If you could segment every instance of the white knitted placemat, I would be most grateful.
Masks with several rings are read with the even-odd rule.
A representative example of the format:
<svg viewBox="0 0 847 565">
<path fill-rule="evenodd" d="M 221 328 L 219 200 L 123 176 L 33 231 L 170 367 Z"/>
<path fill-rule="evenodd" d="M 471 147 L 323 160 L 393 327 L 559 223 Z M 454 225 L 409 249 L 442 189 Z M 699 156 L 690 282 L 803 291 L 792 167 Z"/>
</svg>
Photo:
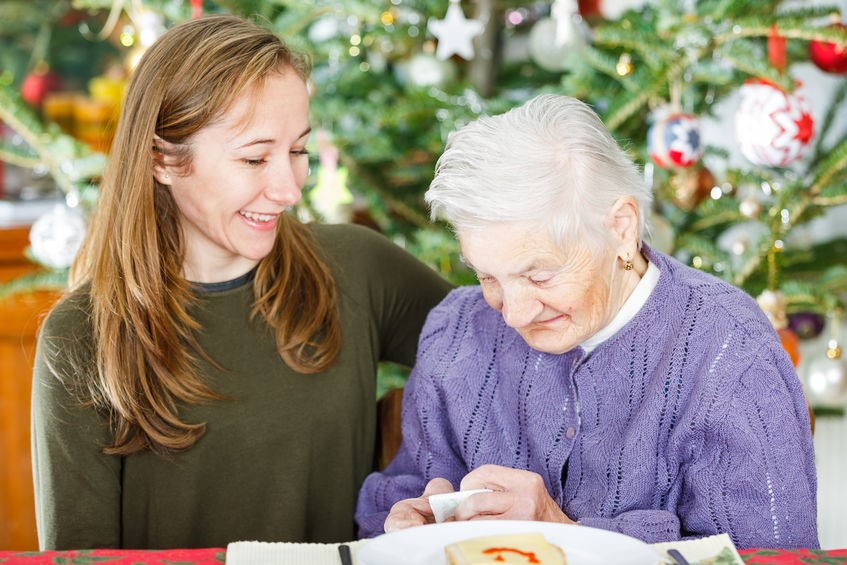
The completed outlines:
<svg viewBox="0 0 847 565">
<path fill-rule="evenodd" d="M 243 541 L 228 544 L 226 555 L 226 565 L 341 565 L 338 549 L 339 544 L 298 543 Z M 365 544 L 368 540 L 360 540 L 347 543 L 355 560 L 356 550 Z"/>
</svg>

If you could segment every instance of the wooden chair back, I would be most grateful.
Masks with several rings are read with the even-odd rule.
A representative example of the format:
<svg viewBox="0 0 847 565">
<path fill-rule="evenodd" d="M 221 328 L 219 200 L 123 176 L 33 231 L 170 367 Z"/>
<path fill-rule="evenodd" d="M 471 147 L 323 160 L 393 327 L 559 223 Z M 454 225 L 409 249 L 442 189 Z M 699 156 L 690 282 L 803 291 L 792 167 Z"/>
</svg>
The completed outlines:
<svg viewBox="0 0 847 565">
<path fill-rule="evenodd" d="M 403 388 L 396 388 L 386 392 L 378 401 L 377 422 L 377 441 L 376 450 L 377 458 L 376 465 L 379 470 L 383 470 L 394 457 L 398 450 L 402 439 L 401 424 L 401 417 Z"/>
</svg>

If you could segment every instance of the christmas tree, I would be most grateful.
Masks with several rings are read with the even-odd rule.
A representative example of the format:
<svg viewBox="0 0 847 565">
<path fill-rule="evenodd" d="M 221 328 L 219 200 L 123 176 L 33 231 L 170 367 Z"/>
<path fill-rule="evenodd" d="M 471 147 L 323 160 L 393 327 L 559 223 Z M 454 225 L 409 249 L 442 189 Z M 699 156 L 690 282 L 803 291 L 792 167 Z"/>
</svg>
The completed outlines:
<svg viewBox="0 0 847 565">
<path fill-rule="evenodd" d="M 203 13 L 226 12 L 259 18 L 294 47 L 310 53 L 314 64 L 314 171 L 299 212 L 305 218 L 366 223 L 382 231 L 459 284 L 472 280 L 457 261 L 457 245 L 448 230 L 429 221 L 422 197 L 449 132 L 482 114 L 500 113 L 543 91 L 575 96 L 592 104 L 617 138 L 642 166 L 655 194 L 650 243 L 686 263 L 719 276 L 756 296 L 782 335 L 787 350 L 797 359 L 797 341 L 828 330 L 831 338 L 816 370 L 818 402 L 835 405 L 847 398 L 847 369 L 841 359 L 837 332 L 847 290 L 847 268 L 842 261 L 847 239 L 802 236 L 815 221 L 847 201 L 847 119 L 839 111 L 847 94 L 847 33 L 837 6 L 778 1 L 750 3 L 739 0 L 556 0 L 552 2 L 429 0 L 316 0 L 144 1 L 82 0 L 70 2 L 6 2 L 1 10 L 19 10 L 15 20 L 0 16 L 0 22 L 26 21 L 77 32 L 80 44 L 120 36 L 117 52 L 128 61 L 168 25 Z M 25 65 L 4 65 L 5 77 L 0 94 L 0 118 L 25 139 L 25 144 L 2 143 L 0 159 L 47 167 L 62 190 L 84 204 L 95 201 L 99 155 L 44 120 L 20 99 Z M 823 112 L 812 115 L 794 70 L 800 66 L 810 67 L 833 86 Z M 34 279 L 16 283 L 15 289 L 40 284 Z M 0 24 L 5 39 L 18 31 Z M 66 32 L 61 41 L 74 42 Z"/>
</svg>

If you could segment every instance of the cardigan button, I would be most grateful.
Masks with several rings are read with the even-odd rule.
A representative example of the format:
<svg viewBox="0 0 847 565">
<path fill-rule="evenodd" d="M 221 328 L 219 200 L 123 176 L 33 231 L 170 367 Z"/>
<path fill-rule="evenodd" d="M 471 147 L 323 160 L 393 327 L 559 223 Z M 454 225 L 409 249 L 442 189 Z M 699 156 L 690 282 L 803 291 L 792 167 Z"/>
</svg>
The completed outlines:
<svg viewBox="0 0 847 565">
<path fill-rule="evenodd" d="M 576 431 L 574 427 L 568 427 L 566 431 L 566 435 L 567 439 L 573 439 L 576 433 Z"/>
</svg>

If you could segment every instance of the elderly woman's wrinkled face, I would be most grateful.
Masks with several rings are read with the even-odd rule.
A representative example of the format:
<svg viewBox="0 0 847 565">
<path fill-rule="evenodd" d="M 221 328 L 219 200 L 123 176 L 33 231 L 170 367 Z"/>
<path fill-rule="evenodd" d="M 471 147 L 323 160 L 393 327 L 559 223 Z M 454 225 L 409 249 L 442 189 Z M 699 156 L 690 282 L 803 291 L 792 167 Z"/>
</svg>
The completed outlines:
<svg viewBox="0 0 847 565">
<path fill-rule="evenodd" d="M 521 224 L 494 224 L 481 229 L 457 230 L 464 260 L 476 272 L 487 303 L 501 313 L 506 323 L 517 331 L 530 346 L 539 351 L 557 354 L 566 352 L 577 346 L 609 323 L 626 298 L 616 290 L 621 286 L 615 265 L 615 256 L 594 256 L 586 249 L 563 249 L 554 243 L 545 230 Z"/>
</svg>

